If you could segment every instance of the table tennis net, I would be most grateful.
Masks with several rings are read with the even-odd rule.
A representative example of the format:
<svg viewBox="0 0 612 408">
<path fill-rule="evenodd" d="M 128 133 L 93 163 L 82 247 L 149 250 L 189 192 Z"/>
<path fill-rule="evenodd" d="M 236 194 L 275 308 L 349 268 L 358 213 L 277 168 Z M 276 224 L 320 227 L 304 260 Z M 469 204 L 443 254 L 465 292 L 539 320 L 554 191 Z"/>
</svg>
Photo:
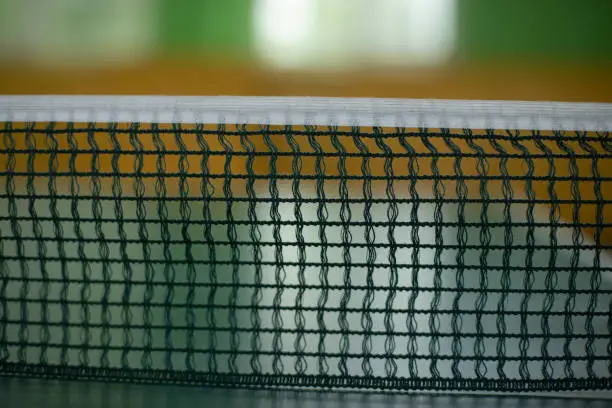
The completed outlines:
<svg viewBox="0 0 612 408">
<path fill-rule="evenodd" d="M 605 132 L 528 130 L 203 124 L 16 122 L 0 123 L 0 371 L 1 375 L 203 385 L 374 388 L 397 390 L 442 390 L 541 391 L 612 388 L 612 269 L 610 219 L 612 168 L 612 138 Z"/>
</svg>

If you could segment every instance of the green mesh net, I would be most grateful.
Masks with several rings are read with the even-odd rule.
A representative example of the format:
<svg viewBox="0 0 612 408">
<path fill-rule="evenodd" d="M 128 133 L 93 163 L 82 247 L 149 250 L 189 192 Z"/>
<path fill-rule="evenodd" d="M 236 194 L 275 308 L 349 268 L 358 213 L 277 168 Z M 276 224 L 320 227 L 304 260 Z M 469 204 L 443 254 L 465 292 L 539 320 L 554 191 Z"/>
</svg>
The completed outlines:
<svg viewBox="0 0 612 408">
<path fill-rule="evenodd" d="M 188 125 L 99 123 L 3 123 L 0 129 L 0 375 L 226 386 L 279 386 L 429 390 L 541 391 L 612 388 L 612 239 L 608 206 L 612 201 L 612 141 L 607 133 L 542 131 L 301 126 Z"/>
</svg>

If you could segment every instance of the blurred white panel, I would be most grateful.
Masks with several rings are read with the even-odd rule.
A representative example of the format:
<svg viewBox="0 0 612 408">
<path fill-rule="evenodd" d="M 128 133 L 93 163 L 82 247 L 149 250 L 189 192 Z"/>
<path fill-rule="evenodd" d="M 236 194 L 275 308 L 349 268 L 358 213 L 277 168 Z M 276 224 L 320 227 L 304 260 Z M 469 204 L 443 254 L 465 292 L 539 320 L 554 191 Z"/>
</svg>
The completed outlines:
<svg viewBox="0 0 612 408">
<path fill-rule="evenodd" d="M 154 45 L 155 25 L 155 14 L 154 0 L 108 0 L 104 1 L 92 0 L 0 0 L 0 57 L 12 59 L 28 60 L 47 65 L 96 65 L 136 59 L 149 53 Z"/>
<path fill-rule="evenodd" d="M 338 0 L 334 1 L 316 0 L 256 0 L 254 18 L 256 51 L 263 63 L 281 68 L 323 69 L 334 68 L 346 69 L 377 65 L 428 66 L 442 63 L 452 56 L 456 42 L 457 16 L 456 0 L 390 0 L 382 2 L 373 2 L 366 0 Z"/>
<path fill-rule="evenodd" d="M 262 58 L 269 60 L 280 66 L 299 66 L 304 63 L 308 53 L 307 50 L 312 46 L 313 34 L 316 30 L 315 24 L 317 5 L 317 1 L 303 0 L 258 0 L 256 5 L 254 15 L 256 24 L 255 40 Z"/>
</svg>

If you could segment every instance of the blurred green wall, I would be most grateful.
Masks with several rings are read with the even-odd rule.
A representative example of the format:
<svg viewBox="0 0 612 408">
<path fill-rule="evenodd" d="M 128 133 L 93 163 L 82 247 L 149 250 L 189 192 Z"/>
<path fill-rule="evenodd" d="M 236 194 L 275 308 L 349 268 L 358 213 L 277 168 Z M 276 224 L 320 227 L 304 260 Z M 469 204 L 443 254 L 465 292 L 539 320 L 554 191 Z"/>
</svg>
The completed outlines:
<svg viewBox="0 0 612 408">
<path fill-rule="evenodd" d="M 15 0 L 0 0 L 0 54 L 30 54 L 52 48 L 57 54 L 61 48 L 66 56 L 104 48 L 110 52 L 124 44 L 133 43 L 133 48 L 145 55 L 156 53 L 163 55 L 176 54 L 184 58 L 211 55 L 242 59 L 251 57 L 253 48 L 255 0 L 145 0 L 137 2 L 131 0 L 106 2 L 101 7 L 96 0 L 48 0 L 35 8 L 28 3 Z M 593 59 L 612 61 L 612 0 L 457 0 L 457 57 L 468 60 L 537 59 L 543 63 L 548 59 L 594 63 Z M 351 33 L 358 29 L 378 31 L 382 28 L 355 18 L 353 11 L 366 3 L 347 0 L 331 0 L 322 3 L 327 13 L 333 15 L 332 22 L 319 20 L 317 29 L 330 32 L 344 29 Z M 390 4 L 397 0 L 382 0 Z M 117 41 L 122 35 L 125 41 Z"/>
<path fill-rule="evenodd" d="M 252 0 L 160 0 L 159 8 L 160 28 L 160 46 L 164 52 L 184 52 L 211 51 L 216 53 L 231 54 L 246 52 L 250 49 L 250 43 L 252 35 Z"/>
<path fill-rule="evenodd" d="M 458 56 L 470 59 L 510 58 L 521 57 L 527 58 L 577 60 L 597 58 L 612 59 L 612 31 L 610 27 L 612 20 L 612 0 L 514 0 L 510 1 L 492 0 L 458 0 L 458 17 L 459 21 Z"/>
</svg>

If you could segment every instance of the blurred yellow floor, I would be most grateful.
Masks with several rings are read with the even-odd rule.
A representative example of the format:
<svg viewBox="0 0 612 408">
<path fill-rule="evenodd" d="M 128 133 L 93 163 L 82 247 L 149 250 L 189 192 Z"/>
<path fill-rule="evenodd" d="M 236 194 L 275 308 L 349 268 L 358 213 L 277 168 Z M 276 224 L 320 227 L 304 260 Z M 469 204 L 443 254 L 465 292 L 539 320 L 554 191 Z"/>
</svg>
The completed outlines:
<svg viewBox="0 0 612 408">
<path fill-rule="evenodd" d="M 528 61 L 517 63 L 449 64 L 440 68 L 380 69 L 348 71 L 284 70 L 267 69 L 250 62 L 213 61 L 165 58 L 131 65 L 106 68 L 38 68 L 34 66 L 17 64 L 0 66 L 0 94 L 153 94 L 176 95 L 255 95 L 420 98 L 580 101 L 612 102 L 612 63 L 590 64 L 533 64 Z"/>
</svg>

